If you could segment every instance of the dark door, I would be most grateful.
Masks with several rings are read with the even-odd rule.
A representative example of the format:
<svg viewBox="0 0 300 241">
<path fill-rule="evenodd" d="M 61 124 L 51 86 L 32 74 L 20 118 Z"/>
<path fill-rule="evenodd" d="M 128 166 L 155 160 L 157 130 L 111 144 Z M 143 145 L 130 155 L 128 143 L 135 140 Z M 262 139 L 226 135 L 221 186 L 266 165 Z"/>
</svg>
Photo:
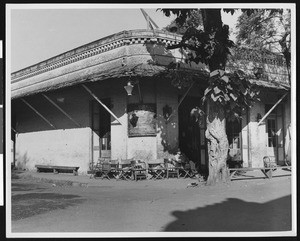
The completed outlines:
<svg viewBox="0 0 300 241">
<path fill-rule="evenodd" d="M 111 117 L 107 110 L 101 105 L 98 102 L 94 101 L 92 103 L 92 138 L 93 146 L 92 150 L 93 154 L 93 162 L 97 162 L 98 158 L 110 158 L 111 156 Z M 110 107 L 110 99 L 103 99 L 101 100 L 109 109 Z"/>
<path fill-rule="evenodd" d="M 182 153 L 183 153 L 191 160 L 195 162 L 197 166 L 201 167 L 201 171 L 205 171 L 207 166 L 206 155 L 206 151 L 205 130 L 206 126 L 205 119 L 201 121 L 201 125 L 199 125 L 199 122 L 196 122 L 195 117 L 191 117 L 190 113 L 193 108 L 197 106 L 200 107 L 201 98 L 197 97 L 193 97 L 187 96 L 180 105 L 179 110 L 179 147 Z"/>
</svg>

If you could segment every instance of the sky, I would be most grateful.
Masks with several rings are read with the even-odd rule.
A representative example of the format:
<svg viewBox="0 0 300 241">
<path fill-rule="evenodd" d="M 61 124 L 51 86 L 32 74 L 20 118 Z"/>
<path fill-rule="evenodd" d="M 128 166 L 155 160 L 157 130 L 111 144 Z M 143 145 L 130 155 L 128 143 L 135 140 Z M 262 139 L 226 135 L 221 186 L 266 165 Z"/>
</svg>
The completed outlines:
<svg viewBox="0 0 300 241">
<path fill-rule="evenodd" d="M 62 53 L 112 34 L 125 30 L 142 29 L 146 29 L 147 25 L 146 21 L 140 9 L 142 6 L 160 28 L 167 26 L 175 17 L 166 17 L 161 11 L 157 11 L 157 8 L 144 8 L 143 5 L 133 8 L 97 8 L 82 9 L 84 8 L 62 9 L 58 3 L 54 9 L 40 9 L 26 6 L 26 9 L 12 9 L 7 13 L 8 31 L 8 40 L 10 55 L 11 72 L 17 71 Z M 223 13 L 223 22 L 233 28 L 239 14 L 232 15 Z"/>
</svg>

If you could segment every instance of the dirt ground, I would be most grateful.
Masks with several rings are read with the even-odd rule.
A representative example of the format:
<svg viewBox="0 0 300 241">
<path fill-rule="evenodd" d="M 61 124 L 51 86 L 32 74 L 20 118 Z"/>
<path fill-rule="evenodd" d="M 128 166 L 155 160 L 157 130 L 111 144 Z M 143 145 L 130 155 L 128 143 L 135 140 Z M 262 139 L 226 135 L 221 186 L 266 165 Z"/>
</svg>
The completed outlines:
<svg viewBox="0 0 300 241">
<path fill-rule="evenodd" d="M 76 177 L 66 174 L 55 175 L 50 173 L 26 174 L 15 175 L 12 179 L 11 196 L 12 200 L 11 221 L 11 234 L 50 232 L 69 234 L 76 232 L 102 233 L 114 233 L 117 237 L 119 232 L 142 232 L 141 236 L 154 232 L 252 232 L 262 232 L 287 231 L 291 230 L 291 177 L 282 171 L 281 175 L 276 176 L 271 179 L 266 179 L 258 174 L 257 178 L 233 181 L 229 183 L 211 187 L 192 179 L 178 179 L 174 178 L 162 180 L 120 181 L 112 180 L 90 179 L 86 176 L 82 177 Z M 188 187 L 190 182 L 197 182 L 198 186 L 194 187 Z"/>
</svg>

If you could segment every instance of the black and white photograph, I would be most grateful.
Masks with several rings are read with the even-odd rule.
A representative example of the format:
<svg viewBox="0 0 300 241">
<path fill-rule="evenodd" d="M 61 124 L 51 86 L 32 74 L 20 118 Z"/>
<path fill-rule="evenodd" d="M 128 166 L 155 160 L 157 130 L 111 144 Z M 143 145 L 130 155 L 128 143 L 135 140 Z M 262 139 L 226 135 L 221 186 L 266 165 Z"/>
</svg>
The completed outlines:
<svg viewBox="0 0 300 241">
<path fill-rule="evenodd" d="M 5 60 L 6 80 L 5 106 L 6 120 L 5 140 L 6 234 L 7 238 L 39 237 L 43 238 L 56 237 L 247 237 L 292 237 L 297 235 L 296 222 L 296 70 L 295 4 L 287 3 L 275 4 L 182 4 L 6 4 Z"/>
<path fill-rule="evenodd" d="M 4 131 L 3 114 L 4 114 L 3 109 L 3 92 L 4 94 L 3 87 L 3 42 L 4 41 L 0 40 L 0 137 L 1 141 L 0 150 L 0 206 L 3 206 L 4 202 L 4 197 L 3 193 L 4 189 L 4 184 L 3 179 L 4 181 L 3 170 L 4 172 L 3 167 L 4 167 L 3 162 L 3 149 L 4 145 L 3 138 Z"/>
</svg>

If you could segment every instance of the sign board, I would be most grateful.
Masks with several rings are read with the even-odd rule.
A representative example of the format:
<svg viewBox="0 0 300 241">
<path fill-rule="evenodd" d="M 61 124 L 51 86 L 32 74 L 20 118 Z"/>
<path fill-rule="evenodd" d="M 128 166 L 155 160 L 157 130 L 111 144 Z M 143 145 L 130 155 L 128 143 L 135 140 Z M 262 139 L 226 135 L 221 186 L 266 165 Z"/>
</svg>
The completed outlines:
<svg viewBox="0 0 300 241">
<path fill-rule="evenodd" d="M 128 136 L 130 137 L 141 136 L 155 136 L 156 134 L 156 104 L 128 104 L 127 108 L 128 116 Z"/>
</svg>

